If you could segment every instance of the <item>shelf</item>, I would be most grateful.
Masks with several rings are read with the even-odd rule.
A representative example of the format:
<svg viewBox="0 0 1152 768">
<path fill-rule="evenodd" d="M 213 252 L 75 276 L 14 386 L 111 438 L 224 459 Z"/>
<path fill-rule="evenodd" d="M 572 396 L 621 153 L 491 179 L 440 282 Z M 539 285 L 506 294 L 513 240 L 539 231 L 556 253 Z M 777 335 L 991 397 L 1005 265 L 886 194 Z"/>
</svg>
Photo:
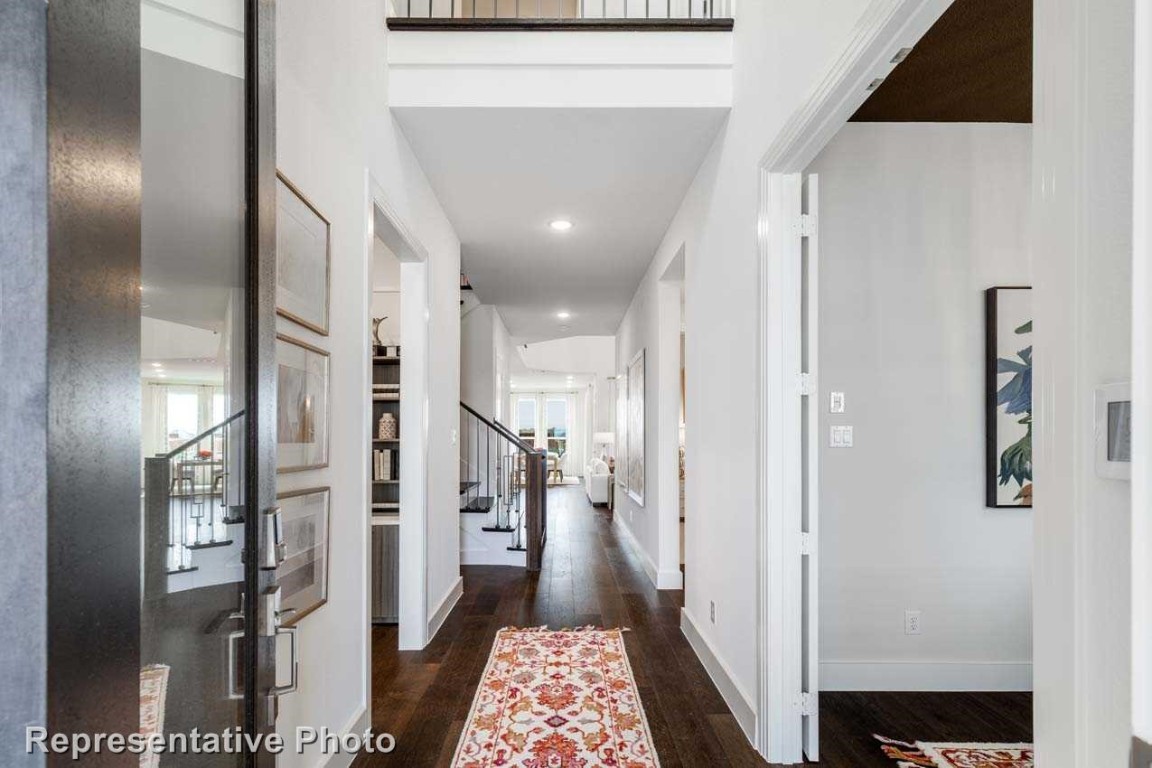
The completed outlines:
<svg viewBox="0 0 1152 768">
<path fill-rule="evenodd" d="M 399 502 L 385 502 L 383 503 L 374 503 L 370 506 L 374 510 L 399 510 Z"/>
<path fill-rule="evenodd" d="M 400 395 L 391 396 L 393 395 L 376 395 L 374 394 L 372 400 L 379 402 L 400 402 Z"/>
<path fill-rule="evenodd" d="M 383 439 L 377 438 L 372 440 L 373 443 L 400 443 L 398 438 L 387 439 Z"/>
<path fill-rule="evenodd" d="M 375 363 L 380 363 L 399 364 L 401 359 L 400 357 L 373 356 L 372 361 Z"/>
<path fill-rule="evenodd" d="M 373 485 L 386 485 L 399 484 L 400 480 L 373 480 Z"/>
</svg>

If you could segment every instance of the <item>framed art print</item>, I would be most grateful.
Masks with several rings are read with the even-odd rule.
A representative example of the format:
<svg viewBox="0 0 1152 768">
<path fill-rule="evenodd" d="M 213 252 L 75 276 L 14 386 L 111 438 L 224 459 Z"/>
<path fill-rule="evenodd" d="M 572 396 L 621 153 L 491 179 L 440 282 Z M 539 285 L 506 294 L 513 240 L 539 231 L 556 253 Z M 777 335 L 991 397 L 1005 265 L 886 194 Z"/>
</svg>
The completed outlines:
<svg viewBox="0 0 1152 768">
<path fill-rule="evenodd" d="M 1032 438 L 1032 350 L 1033 314 L 1031 289 L 1026 287 L 997 287 L 986 290 L 986 506 L 991 507 L 1031 507 L 1033 488 Z"/>
<path fill-rule="evenodd" d="M 280 473 L 322 468 L 328 466 L 329 441 L 329 356 L 327 352 L 282 334 L 277 334 L 277 468 Z"/>
<path fill-rule="evenodd" d="M 277 570 L 277 584 L 281 589 L 281 608 L 286 611 L 284 626 L 291 626 L 326 603 L 328 599 L 329 572 L 330 488 L 322 487 L 280 493 L 277 497 L 281 510 L 284 542 L 286 547 L 285 558 Z"/>
<path fill-rule="evenodd" d="M 615 380 L 616 390 L 616 481 L 617 485 L 627 491 L 628 485 L 627 473 L 628 461 L 628 406 L 627 373 L 616 376 Z"/>
<path fill-rule="evenodd" d="M 277 179 L 276 309 L 277 313 L 321 335 L 329 335 L 330 252 L 330 223 L 287 178 L 278 172 Z"/>
</svg>

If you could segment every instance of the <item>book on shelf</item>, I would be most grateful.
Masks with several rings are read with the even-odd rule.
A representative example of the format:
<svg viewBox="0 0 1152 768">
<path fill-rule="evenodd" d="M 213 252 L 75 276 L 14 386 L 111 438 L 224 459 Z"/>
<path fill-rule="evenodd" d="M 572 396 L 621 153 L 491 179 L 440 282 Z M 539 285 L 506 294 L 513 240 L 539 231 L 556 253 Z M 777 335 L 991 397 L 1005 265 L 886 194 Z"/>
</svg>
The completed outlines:
<svg viewBox="0 0 1152 768">
<path fill-rule="evenodd" d="M 393 450 L 389 449 L 377 449 L 373 451 L 373 479 L 377 481 L 391 481 L 395 479 L 393 472 Z"/>
</svg>

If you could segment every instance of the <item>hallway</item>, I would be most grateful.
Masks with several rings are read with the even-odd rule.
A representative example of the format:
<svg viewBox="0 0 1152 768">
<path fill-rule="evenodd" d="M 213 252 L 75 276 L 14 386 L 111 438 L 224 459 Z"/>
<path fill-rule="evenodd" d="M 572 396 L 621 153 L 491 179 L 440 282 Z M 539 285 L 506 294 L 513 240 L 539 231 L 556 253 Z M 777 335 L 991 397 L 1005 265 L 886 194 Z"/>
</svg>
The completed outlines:
<svg viewBox="0 0 1152 768">
<path fill-rule="evenodd" d="M 449 766 L 497 630 L 506 626 L 559 628 L 590 625 L 631 628 L 625 636 L 630 660 L 663 768 L 707 766 L 763 766 L 679 629 L 682 592 L 657 592 L 644 572 L 639 560 L 611 523 L 611 512 L 590 506 L 581 487 L 564 487 L 549 491 L 549 538 L 540 575 L 528 578 L 520 568 L 464 566 L 464 596 L 430 645 L 422 652 L 398 653 L 396 627 L 375 627 L 373 638 L 373 728 L 393 734 L 398 744 L 391 755 L 362 755 L 354 764 L 359 768 L 382 766 L 425 768 Z"/>
<path fill-rule="evenodd" d="M 608 510 L 591 507 L 581 487 L 561 487 L 549 491 L 549 537 L 539 578 L 528 577 L 517 567 L 465 566 L 463 598 L 425 651 L 398 653 L 396 626 L 376 626 L 373 637 L 373 729 L 397 737 L 393 754 L 360 755 L 355 767 L 400 766 L 407 768 L 448 768 L 497 631 L 505 626 L 562 628 L 578 626 L 627 627 L 626 646 L 662 767 L 767 766 L 755 753 L 679 629 L 683 592 L 656 592 L 631 547 L 621 538 Z M 1030 742 L 1032 695 L 1018 693 L 827 693 L 820 698 L 823 717 L 823 758 L 819 765 L 829 768 L 892 768 L 872 734 L 907 740 Z"/>
</svg>

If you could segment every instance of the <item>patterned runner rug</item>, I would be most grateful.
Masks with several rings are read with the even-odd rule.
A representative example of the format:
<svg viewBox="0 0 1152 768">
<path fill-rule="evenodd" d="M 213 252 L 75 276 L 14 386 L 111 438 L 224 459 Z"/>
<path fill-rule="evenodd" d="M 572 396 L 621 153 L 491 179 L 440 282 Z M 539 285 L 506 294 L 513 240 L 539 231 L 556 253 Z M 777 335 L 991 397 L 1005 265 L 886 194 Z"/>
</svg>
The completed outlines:
<svg viewBox="0 0 1152 768">
<path fill-rule="evenodd" d="M 1034 768 L 1033 744 L 953 743 L 934 743 L 924 742 L 906 743 L 892 740 L 876 735 L 885 754 L 896 761 L 899 768 L 1009 768 Z"/>
<path fill-rule="evenodd" d="M 583 629 L 558 631 L 510 628 L 499 631 L 452 763 L 453 768 L 521 767 L 526 768 L 595 768 L 602 765 L 623 768 L 659 768 L 659 763 L 624 646 L 622 630 Z"/>
</svg>

